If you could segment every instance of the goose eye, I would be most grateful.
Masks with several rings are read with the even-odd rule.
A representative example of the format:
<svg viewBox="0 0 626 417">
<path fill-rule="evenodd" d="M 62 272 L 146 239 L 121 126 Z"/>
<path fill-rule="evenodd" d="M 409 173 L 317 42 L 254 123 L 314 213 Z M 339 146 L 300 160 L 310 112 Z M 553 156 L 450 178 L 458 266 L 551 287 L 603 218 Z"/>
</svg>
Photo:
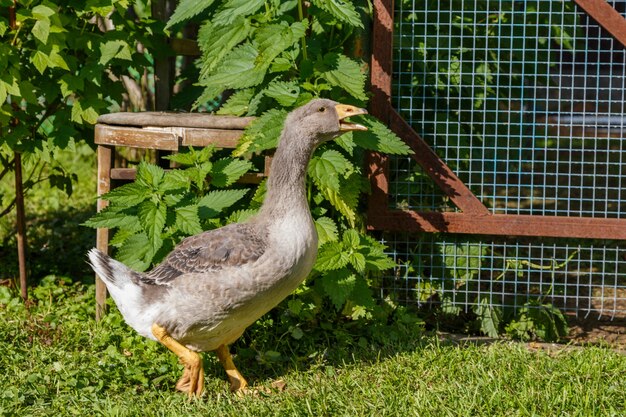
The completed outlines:
<svg viewBox="0 0 626 417">
<path fill-rule="evenodd" d="M 324 107 L 320 107 L 318 110 L 318 112 L 322 113 L 326 111 L 326 108 Z"/>
</svg>

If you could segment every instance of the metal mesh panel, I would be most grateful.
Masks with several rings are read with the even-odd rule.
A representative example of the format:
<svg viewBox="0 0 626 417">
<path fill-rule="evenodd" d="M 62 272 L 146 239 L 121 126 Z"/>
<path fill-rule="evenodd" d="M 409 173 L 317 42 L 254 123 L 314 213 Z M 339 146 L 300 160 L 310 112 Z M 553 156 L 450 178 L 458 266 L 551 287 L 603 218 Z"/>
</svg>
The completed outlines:
<svg viewBox="0 0 626 417">
<path fill-rule="evenodd" d="M 437 235 L 427 234 L 419 235 L 393 234 L 386 237 L 385 242 L 391 249 L 390 253 L 400 266 L 394 271 L 396 275 L 384 277 L 379 290 L 382 298 L 390 295 L 400 302 L 422 305 L 443 303 L 446 309 L 467 311 L 481 302 L 515 311 L 522 307 L 551 303 L 563 310 L 585 317 L 625 318 L 626 314 L 626 287 L 624 281 L 626 266 L 623 248 L 604 242 L 557 240 L 480 239 L 472 236 Z"/>
<path fill-rule="evenodd" d="M 583 217 L 626 218 L 622 189 L 626 172 L 624 143 L 626 88 L 626 54 L 624 48 L 571 2 L 558 0 L 490 1 L 455 0 L 446 2 L 396 1 L 395 24 L 393 103 L 395 107 L 493 213 Z M 616 242 L 515 240 L 499 241 L 489 239 L 430 235 L 410 238 L 399 235 L 388 237 L 395 257 L 405 265 L 382 286 L 395 291 L 399 297 L 420 302 L 438 299 L 427 295 L 430 290 L 447 291 L 453 303 L 467 307 L 484 297 L 495 304 L 519 306 L 531 299 L 549 299 L 567 310 L 605 315 L 626 314 L 625 251 Z M 411 158 L 395 158 L 390 165 L 390 207 L 420 211 L 456 209 Z M 464 274 L 453 272 L 472 259 L 476 271 Z M 608 2 L 623 14 L 626 2 Z M 451 248 L 465 247 L 469 252 L 454 252 Z"/>
</svg>

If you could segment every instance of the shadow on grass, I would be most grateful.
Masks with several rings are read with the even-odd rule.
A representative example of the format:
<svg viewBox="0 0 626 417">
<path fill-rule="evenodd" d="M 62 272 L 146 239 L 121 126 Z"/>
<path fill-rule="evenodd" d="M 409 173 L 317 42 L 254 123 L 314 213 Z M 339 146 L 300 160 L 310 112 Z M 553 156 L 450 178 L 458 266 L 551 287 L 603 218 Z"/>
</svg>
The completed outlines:
<svg viewBox="0 0 626 417">
<path fill-rule="evenodd" d="M 73 280 L 81 280 L 92 273 L 90 268 L 86 262 L 86 252 L 95 245 L 95 230 L 80 225 L 95 213 L 95 206 L 79 208 L 69 207 L 61 210 L 51 211 L 37 218 L 27 219 L 27 262 L 29 286 L 37 285 L 44 276 L 55 275 L 67 277 Z M 18 276 L 18 268 L 16 238 L 16 234 L 12 233 L 0 241 L 0 279 L 11 279 Z"/>
</svg>

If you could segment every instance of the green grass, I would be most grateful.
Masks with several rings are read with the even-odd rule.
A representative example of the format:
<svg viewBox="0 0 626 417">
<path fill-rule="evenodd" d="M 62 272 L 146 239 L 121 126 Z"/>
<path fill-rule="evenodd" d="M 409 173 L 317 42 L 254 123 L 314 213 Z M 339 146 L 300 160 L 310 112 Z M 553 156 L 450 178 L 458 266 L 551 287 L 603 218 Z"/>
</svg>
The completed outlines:
<svg viewBox="0 0 626 417">
<path fill-rule="evenodd" d="M 524 344 L 502 342 L 487 346 L 459 346 L 437 342 L 435 338 L 407 334 L 388 344 L 373 344 L 345 331 L 340 342 L 329 329 L 328 341 L 311 344 L 309 334 L 298 340 L 273 333 L 267 319 L 256 325 L 244 337 L 249 347 L 241 343 L 233 348 L 241 353 L 234 359 L 257 393 L 240 398 L 230 394 L 224 372 L 211 354 L 205 354 L 206 392 L 202 398 L 190 401 L 172 389 L 182 370 L 174 355 L 156 343 L 137 336 L 121 320 L 115 309 L 100 324 L 93 321 L 93 286 L 67 282 L 49 277 L 34 292 L 35 304 L 28 310 L 4 288 L 0 293 L 0 396 L 0 415 L 33 416 L 46 415 L 189 416 L 288 416 L 292 415 L 337 416 L 467 416 L 508 415 L 531 416 L 616 416 L 626 414 L 626 357 L 608 348 L 558 349 L 550 352 L 529 350 Z M 282 391 L 271 387 L 275 380 L 283 380 L 287 387 Z"/>
<path fill-rule="evenodd" d="M 26 309 L 13 290 L 0 286 L 0 415 L 15 416 L 299 416 L 413 416 L 596 416 L 626 415 L 626 357 L 608 348 L 590 347 L 579 349 L 558 348 L 550 352 L 529 350 L 526 345 L 503 341 L 489 346 L 456 346 L 422 334 L 420 324 L 396 323 L 386 326 L 357 323 L 301 323 L 300 332 L 293 331 L 295 319 L 281 320 L 276 310 L 251 327 L 233 349 L 236 363 L 252 385 L 253 394 L 240 398 L 229 393 L 225 373 L 211 353 L 205 355 L 206 389 L 204 397 L 191 401 L 173 389 L 183 370 L 176 357 L 160 345 L 137 336 L 122 321 L 114 306 L 103 322 L 95 323 L 93 275 L 84 261 L 86 250 L 94 245 L 95 231 L 78 226 L 95 211 L 95 164 L 93 152 L 83 144 L 74 152 L 63 153 L 58 160 L 80 178 L 71 200 L 42 183 L 27 194 L 31 283 L 32 304 Z M 0 278 L 13 278 L 17 269 L 12 216 L 0 218 Z M 10 197 L 11 181 L 2 181 L 0 193 Z M 282 379 L 287 387 L 280 391 L 271 384 Z"/>
</svg>

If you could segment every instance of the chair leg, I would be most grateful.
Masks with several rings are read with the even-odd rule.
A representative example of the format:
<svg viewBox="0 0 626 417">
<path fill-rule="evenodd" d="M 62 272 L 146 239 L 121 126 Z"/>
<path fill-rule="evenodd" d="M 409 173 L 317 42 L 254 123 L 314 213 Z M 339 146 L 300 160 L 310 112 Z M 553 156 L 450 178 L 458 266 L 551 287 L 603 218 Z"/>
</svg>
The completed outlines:
<svg viewBox="0 0 626 417">
<path fill-rule="evenodd" d="M 98 197 L 107 193 L 110 189 L 111 180 L 110 176 L 112 157 L 112 150 L 110 147 L 99 145 L 97 149 L 97 174 L 98 178 L 97 189 L 97 193 Z M 96 275 L 96 320 L 100 320 L 105 313 L 107 290 L 103 281 Z M 96 234 L 96 247 L 104 253 L 108 253 L 109 230 L 105 228 L 98 228 Z M 106 207 L 108 202 L 99 198 L 97 202 L 97 210 L 100 211 Z"/>
</svg>

